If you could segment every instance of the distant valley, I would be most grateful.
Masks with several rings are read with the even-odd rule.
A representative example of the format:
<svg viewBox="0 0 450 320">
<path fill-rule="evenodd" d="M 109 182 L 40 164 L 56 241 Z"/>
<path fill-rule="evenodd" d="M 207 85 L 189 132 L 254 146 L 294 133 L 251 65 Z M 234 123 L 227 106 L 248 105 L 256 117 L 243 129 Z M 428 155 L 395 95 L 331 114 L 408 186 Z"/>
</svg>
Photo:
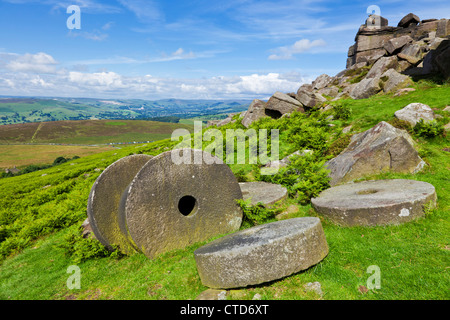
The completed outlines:
<svg viewBox="0 0 450 320">
<path fill-rule="evenodd" d="M 217 115 L 224 115 L 229 113 L 240 112 L 247 109 L 251 101 L 245 100 L 190 100 L 170 99 L 151 101 L 152 100 L 129 99 L 120 100 L 112 99 L 70 98 L 41 98 L 19 97 L 0 97 L 0 125 L 36 122 L 70 120 L 118 119 L 132 119 L 151 120 L 155 119 L 164 121 L 164 117 L 171 117 L 167 120 L 175 123 L 178 118 L 184 119 L 188 118 L 201 117 L 205 119 L 218 119 Z"/>
</svg>

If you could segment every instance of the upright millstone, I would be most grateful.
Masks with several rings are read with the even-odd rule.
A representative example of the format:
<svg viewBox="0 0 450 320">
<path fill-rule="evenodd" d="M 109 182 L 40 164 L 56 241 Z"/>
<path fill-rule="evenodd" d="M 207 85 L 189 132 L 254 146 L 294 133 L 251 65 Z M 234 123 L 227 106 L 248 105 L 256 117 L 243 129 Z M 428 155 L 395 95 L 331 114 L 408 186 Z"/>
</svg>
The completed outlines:
<svg viewBox="0 0 450 320">
<path fill-rule="evenodd" d="M 134 242 L 147 257 L 152 258 L 159 254 L 172 250 L 183 248 L 193 243 L 206 240 L 214 236 L 235 231 L 241 226 L 243 212 L 235 200 L 242 199 L 242 193 L 237 180 L 228 166 L 220 159 L 200 150 L 190 149 L 179 149 L 163 153 L 155 157 L 144 165 L 129 186 L 126 197 L 120 210 L 126 222 L 128 231 Z"/>
<path fill-rule="evenodd" d="M 197 268 L 202 284 L 211 288 L 222 289 L 244 287 L 251 285 L 255 285 L 285 277 L 308 268 L 324 259 L 328 253 L 328 246 L 319 218 L 313 217 L 302 217 L 264 224 L 225 236 L 197 249 L 194 253 Z"/>
<path fill-rule="evenodd" d="M 311 199 L 312 206 L 319 213 L 327 217 L 335 223 L 344 226 L 369 226 L 399 224 L 413 220 L 424 215 L 424 210 L 427 205 L 430 209 L 436 205 L 436 194 L 434 186 L 428 183 L 420 181 L 401 179 L 393 179 L 391 180 L 375 180 L 344 184 L 330 188 L 321 192 L 317 198 Z"/>
<path fill-rule="evenodd" d="M 119 207 L 122 195 L 137 173 L 152 156 L 142 154 L 126 156 L 118 160 L 106 168 L 97 179 L 91 189 L 88 201 L 87 210 L 88 218 L 93 231 L 97 239 L 111 251 L 114 245 L 119 246 L 121 251 L 128 254 L 136 251 L 136 249 L 126 233 L 122 232 L 119 225 Z"/>
</svg>

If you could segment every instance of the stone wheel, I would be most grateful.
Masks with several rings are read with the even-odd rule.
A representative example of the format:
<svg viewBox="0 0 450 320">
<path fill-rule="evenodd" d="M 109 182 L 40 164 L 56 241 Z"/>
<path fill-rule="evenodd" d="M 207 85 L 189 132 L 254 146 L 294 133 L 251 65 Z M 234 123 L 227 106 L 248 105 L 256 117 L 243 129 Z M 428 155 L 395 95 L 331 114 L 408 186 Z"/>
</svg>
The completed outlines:
<svg viewBox="0 0 450 320">
<path fill-rule="evenodd" d="M 327 217 L 335 223 L 344 226 L 371 226 L 380 225 L 399 224 L 410 221 L 424 215 L 424 206 L 430 204 L 434 206 L 436 202 L 436 195 L 434 186 L 428 183 L 420 181 L 400 179 L 393 179 L 391 180 L 380 180 L 346 184 L 330 188 L 322 192 L 318 197 L 311 200 L 313 208 L 319 213 Z"/>
<path fill-rule="evenodd" d="M 119 220 L 118 211 L 122 195 L 137 173 L 146 162 L 150 160 L 152 156 L 140 154 L 138 155 L 132 155 L 119 159 L 104 170 L 97 179 L 91 189 L 88 201 L 87 209 L 87 213 L 89 221 L 95 236 L 102 244 L 110 250 L 112 250 L 114 245 L 118 245 L 123 253 L 131 253 L 136 251 L 126 233 L 122 232 L 119 225 Z"/>
<path fill-rule="evenodd" d="M 282 278 L 308 268 L 320 262 L 328 253 L 328 247 L 319 217 L 302 217 L 264 224 L 234 233 L 218 239 L 198 249 L 194 253 L 198 272 L 203 285 L 213 288 L 235 288 L 258 284 Z"/>
<path fill-rule="evenodd" d="M 120 209 L 122 217 L 130 236 L 136 245 L 147 257 L 152 258 L 161 253 L 185 247 L 196 242 L 203 241 L 219 234 L 225 234 L 239 229 L 242 221 L 242 211 L 235 200 L 242 199 L 242 193 L 238 183 L 230 168 L 219 159 L 200 150 L 190 149 L 182 149 L 165 152 L 155 157 L 145 164 L 128 187 L 127 195 Z M 188 153 L 190 162 L 177 164 L 173 162 L 172 152 L 181 152 Z M 215 162 L 210 164 L 204 162 L 207 157 Z M 196 165 L 196 159 L 202 159 Z"/>
</svg>

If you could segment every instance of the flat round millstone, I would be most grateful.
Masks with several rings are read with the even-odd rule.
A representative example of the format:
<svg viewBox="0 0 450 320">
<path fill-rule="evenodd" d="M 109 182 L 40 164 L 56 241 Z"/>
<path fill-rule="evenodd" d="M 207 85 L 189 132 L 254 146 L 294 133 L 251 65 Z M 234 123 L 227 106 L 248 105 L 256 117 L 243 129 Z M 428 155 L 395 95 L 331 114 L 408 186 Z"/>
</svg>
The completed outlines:
<svg viewBox="0 0 450 320">
<path fill-rule="evenodd" d="M 250 199 L 250 204 L 255 205 L 260 202 L 265 205 L 269 205 L 281 200 L 285 199 L 287 196 L 287 189 L 281 185 L 264 182 L 259 181 L 257 182 L 243 182 L 239 183 L 243 195 L 243 199 L 246 200 Z"/>
<path fill-rule="evenodd" d="M 97 179 L 91 189 L 88 201 L 87 210 L 88 218 L 94 234 L 99 241 L 111 251 L 114 245 L 118 245 L 123 253 L 131 253 L 136 251 L 126 234 L 121 231 L 119 224 L 118 210 L 121 198 L 123 193 L 138 172 L 146 162 L 150 160 L 153 156 L 142 154 L 132 155 L 119 159 L 105 169 Z"/>
<path fill-rule="evenodd" d="M 328 246 L 319 218 L 313 217 L 302 217 L 264 224 L 225 236 L 197 249 L 194 254 L 198 272 L 203 285 L 213 288 L 235 288 L 258 284 L 282 278 L 308 268 L 320 262 L 328 253 Z"/>
<path fill-rule="evenodd" d="M 121 209 L 126 220 L 128 231 L 135 244 L 147 257 L 152 258 L 161 253 L 182 248 L 199 241 L 204 241 L 214 236 L 231 232 L 238 230 L 241 224 L 243 213 L 236 200 L 243 197 L 238 183 L 230 168 L 220 159 L 200 150 L 190 149 L 179 149 L 162 153 L 147 162 L 135 177 L 129 187 L 127 197 Z M 186 163 L 178 164 L 172 160 L 172 152 L 180 155 L 180 151 L 191 159 Z M 215 160 L 210 164 L 205 159 Z"/>
<path fill-rule="evenodd" d="M 317 198 L 311 199 L 312 206 L 319 213 L 327 217 L 333 222 L 343 226 L 371 226 L 380 225 L 399 224 L 410 221 L 424 215 L 424 206 L 430 203 L 434 206 L 436 202 L 436 195 L 434 186 L 428 183 L 420 181 L 401 179 L 393 179 L 391 180 L 379 180 L 345 184 L 324 190 Z"/>
</svg>

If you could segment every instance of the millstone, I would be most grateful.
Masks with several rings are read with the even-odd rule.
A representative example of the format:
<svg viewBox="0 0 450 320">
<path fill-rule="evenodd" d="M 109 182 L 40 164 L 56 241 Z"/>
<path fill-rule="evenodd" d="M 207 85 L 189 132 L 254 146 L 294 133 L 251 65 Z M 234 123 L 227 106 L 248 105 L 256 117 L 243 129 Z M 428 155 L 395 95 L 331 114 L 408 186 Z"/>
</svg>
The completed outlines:
<svg viewBox="0 0 450 320">
<path fill-rule="evenodd" d="M 127 230 L 136 245 L 147 257 L 152 258 L 161 253 L 185 247 L 196 242 L 204 241 L 214 236 L 235 231 L 241 226 L 243 212 L 235 200 L 242 199 L 242 194 L 238 183 L 230 168 L 219 159 L 201 150 L 187 149 L 180 149 L 162 153 L 147 162 L 137 174 L 128 187 L 127 194 L 119 210 L 126 223 Z M 172 160 L 172 152 L 187 155 L 190 161 L 178 164 Z M 214 160 L 213 163 L 205 162 L 206 159 Z M 202 160 L 196 165 L 198 159 Z"/>
<path fill-rule="evenodd" d="M 225 236 L 197 249 L 194 254 L 198 272 L 203 285 L 213 288 L 233 288 L 249 286 L 275 280 L 296 273 L 320 262 L 328 253 L 328 245 L 319 218 L 313 217 L 302 217 L 264 224 Z"/>
<path fill-rule="evenodd" d="M 120 230 L 119 223 L 118 210 L 122 194 L 127 187 L 144 164 L 152 158 L 152 156 L 142 154 L 126 156 L 118 160 L 106 168 L 97 179 L 91 189 L 88 201 L 87 210 L 88 218 L 92 229 L 96 237 L 103 245 L 112 250 L 114 245 L 118 245 L 124 253 L 136 252 L 126 234 Z"/>
<path fill-rule="evenodd" d="M 250 204 L 255 205 L 259 202 L 265 205 L 269 205 L 274 203 L 287 197 L 287 189 L 280 185 L 257 181 L 259 182 L 245 182 L 239 183 L 243 195 L 243 199 L 246 200 L 250 199 Z"/>
<path fill-rule="evenodd" d="M 380 225 L 399 224 L 410 221 L 424 215 L 424 205 L 432 204 L 434 206 L 436 202 L 436 195 L 434 186 L 428 183 L 414 180 L 396 179 L 388 180 L 367 181 L 356 183 L 351 183 L 333 187 L 323 191 L 317 198 L 311 199 L 312 206 L 318 212 L 338 224 L 344 226 L 371 226 Z"/>
</svg>

